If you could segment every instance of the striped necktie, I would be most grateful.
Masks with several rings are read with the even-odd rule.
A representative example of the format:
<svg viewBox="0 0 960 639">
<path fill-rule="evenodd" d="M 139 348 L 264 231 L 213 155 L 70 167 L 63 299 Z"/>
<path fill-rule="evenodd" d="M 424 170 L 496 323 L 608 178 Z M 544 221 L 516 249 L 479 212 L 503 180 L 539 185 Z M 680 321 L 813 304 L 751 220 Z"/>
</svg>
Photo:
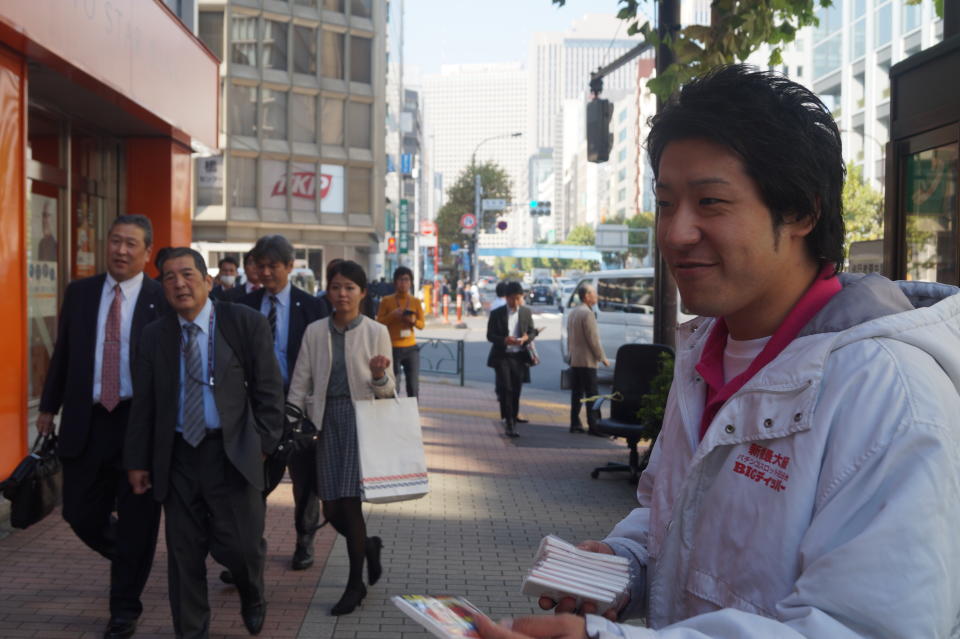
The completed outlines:
<svg viewBox="0 0 960 639">
<path fill-rule="evenodd" d="M 116 284 L 113 289 L 114 294 L 107 317 L 104 332 L 104 339 L 102 351 L 100 403 L 108 412 L 112 412 L 119 403 L 120 397 L 121 314 L 121 308 L 123 297 L 120 285 Z"/>
<path fill-rule="evenodd" d="M 277 335 L 277 308 L 278 300 L 275 295 L 270 295 L 269 298 L 270 304 L 270 308 L 267 316 L 273 339 L 276 343 Z"/>
<path fill-rule="evenodd" d="M 186 375 L 182 381 L 184 392 L 182 435 L 185 441 L 195 448 L 200 444 L 206 433 L 206 424 L 203 401 L 203 373 L 201 357 L 198 341 L 199 326 L 191 323 L 184 327 L 187 337 L 185 360 Z"/>
</svg>

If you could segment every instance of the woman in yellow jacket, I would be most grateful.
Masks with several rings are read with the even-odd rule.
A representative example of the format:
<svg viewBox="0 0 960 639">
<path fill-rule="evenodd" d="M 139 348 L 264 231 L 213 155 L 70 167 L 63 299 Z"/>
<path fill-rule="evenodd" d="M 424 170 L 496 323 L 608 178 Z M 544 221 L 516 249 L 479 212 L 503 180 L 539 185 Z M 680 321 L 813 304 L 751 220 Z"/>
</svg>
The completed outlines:
<svg viewBox="0 0 960 639">
<path fill-rule="evenodd" d="M 392 345 L 394 377 L 399 378 L 402 365 L 408 397 L 418 397 L 419 377 L 420 357 L 413 329 L 424 329 L 424 313 L 420 300 L 412 294 L 413 284 L 413 273 L 408 267 L 400 266 L 394 272 L 393 280 L 396 293 L 382 298 L 376 319 L 388 327 Z"/>
</svg>

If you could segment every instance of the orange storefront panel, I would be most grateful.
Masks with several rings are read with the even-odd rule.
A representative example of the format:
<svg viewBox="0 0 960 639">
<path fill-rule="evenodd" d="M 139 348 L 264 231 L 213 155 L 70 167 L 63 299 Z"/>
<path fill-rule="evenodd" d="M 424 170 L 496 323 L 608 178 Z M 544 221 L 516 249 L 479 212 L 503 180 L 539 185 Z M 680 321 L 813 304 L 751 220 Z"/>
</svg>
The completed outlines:
<svg viewBox="0 0 960 639">
<path fill-rule="evenodd" d="M 66 62 L 70 69 L 80 71 L 179 131 L 211 148 L 217 147 L 219 67 L 218 60 L 157 0 L 112 0 L 108 2 L 48 0 L 4 2 L 0 8 L 0 22 L 23 37 L 21 43 L 29 56 L 43 58 L 49 53 Z"/>
<path fill-rule="evenodd" d="M 26 390 L 27 371 L 26 362 L 26 281 L 24 252 L 25 160 L 24 156 L 25 80 L 25 65 L 23 60 L 0 47 L 0 167 L 0 226 L 0 271 L 4 276 L 4 293 L 0 298 L 0 329 L 5 337 L 0 343 L 0 423 L 0 478 L 6 477 L 25 452 Z"/>
</svg>

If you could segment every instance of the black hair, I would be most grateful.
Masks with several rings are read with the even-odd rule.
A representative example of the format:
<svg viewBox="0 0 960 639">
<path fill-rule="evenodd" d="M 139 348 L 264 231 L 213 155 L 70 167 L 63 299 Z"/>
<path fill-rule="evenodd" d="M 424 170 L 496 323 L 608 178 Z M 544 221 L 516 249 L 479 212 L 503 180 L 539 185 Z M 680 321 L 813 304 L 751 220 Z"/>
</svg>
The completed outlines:
<svg viewBox="0 0 960 639">
<path fill-rule="evenodd" d="M 149 218 L 140 214 L 122 214 L 113 219 L 107 234 L 108 236 L 116 226 L 121 224 L 138 226 L 143 230 L 145 246 L 149 249 L 152 245 L 153 239 L 153 233 L 152 224 Z"/>
<path fill-rule="evenodd" d="M 327 274 L 327 284 L 329 287 L 329 283 L 333 276 L 333 268 L 345 260 L 341 258 L 333 258 L 328 262 L 326 266 Z"/>
<path fill-rule="evenodd" d="M 352 281 L 364 291 L 367 289 L 367 278 L 364 270 L 358 263 L 348 260 L 342 260 L 328 269 L 328 287 L 333 278 L 337 275 L 344 277 Z"/>
<path fill-rule="evenodd" d="M 405 266 L 398 266 L 395 270 L 393 274 L 393 283 L 395 284 L 401 277 L 405 275 L 409 276 L 412 284 L 414 281 L 414 277 L 413 273 L 411 269 Z"/>
<path fill-rule="evenodd" d="M 189 256 L 193 258 L 197 270 L 205 277 L 208 275 L 207 267 L 203 256 L 197 251 L 189 247 L 167 247 L 168 249 L 163 262 L 160 266 L 161 276 L 163 276 L 162 267 L 165 262 L 172 259 Z"/>
<path fill-rule="evenodd" d="M 748 174 L 758 185 L 761 197 L 771 214 L 775 230 L 787 220 L 815 219 L 814 226 L 805 239 L 810 256 L 822 264 L 833 264 L 838 272 L 842 269 L 844 256 L 844 230 L 841 195 L 845 174 L 839 129 L 823 102 L 808 89 L 784 77 L 743 64 L 719 67 L 688 83 L 675 95 L 661 112 L 651 118 L 647 148 L 655 179 L 659 179 L 659 162 L 666 148 L 673 141 L 696 138 L 705 139 L 726 147 L 740 157 Z"/>
<path fill-rule="evenodd" d="M 504 297 L 507 297 L 519 294 L 523 295 L 523 288 L 520 282 L 512 281 L 507 282 L 504 288 Z"/>
<path fill-rule="evenodd" d="M 218 268 L 222 268 L 225 263 L 232 263 L 235 267 L 239 268 L 239 264 L 236 258 L 228 255 L 220 259 L 218 263 Z"/>
<path fill-rule="evenodd" d="M 292 245 L 283 235 L 276 234 L 274 235 L 269 235 L 259 238 L 251 252 L 257 262 L 264 260 L 286 264 L 291 264 L 294 260 L 294 249 Z"/>
<path fill-rule="evenodd" d="M 154 259 L 154 264 L 158 271 L 158 272 L 162 272 L 162 268 L 163 262 L 167 259 L 169 252 L 173 249 L 170 247 L 161 247 L 156 253 Z"/>
<path fill-rule="evenodd" d="M 495 289 L 495 293 L 498 298 L 501 298 L 505 296 L 505 291 L 508 281 L 501 281 L 497 283 Z"/>
<path fill-rule="evenodd" d="M 256 258 L 253 249 L 251 249 L 244 254 L 243 259 L 244 267 L 252 261 L 255 266 Z"/>
</svg>

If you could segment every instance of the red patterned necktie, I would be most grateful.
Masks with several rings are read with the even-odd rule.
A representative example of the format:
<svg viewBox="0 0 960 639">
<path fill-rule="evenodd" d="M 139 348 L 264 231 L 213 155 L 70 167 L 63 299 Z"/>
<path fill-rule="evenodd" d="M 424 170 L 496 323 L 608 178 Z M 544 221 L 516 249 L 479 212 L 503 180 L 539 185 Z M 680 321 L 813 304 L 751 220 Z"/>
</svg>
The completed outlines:
<svg viewBox="0 0 960 639">
<path fill-rule="evenodd" d="M 116 284 L 114 288 L 114 295 L 106 321 L 102 357 L 100 402 L 108 411 L 112 411 L 118 404 L 120 400 L 120 374 L 121 308 L 123 298 L 120 285 Z"/>
</svg>

